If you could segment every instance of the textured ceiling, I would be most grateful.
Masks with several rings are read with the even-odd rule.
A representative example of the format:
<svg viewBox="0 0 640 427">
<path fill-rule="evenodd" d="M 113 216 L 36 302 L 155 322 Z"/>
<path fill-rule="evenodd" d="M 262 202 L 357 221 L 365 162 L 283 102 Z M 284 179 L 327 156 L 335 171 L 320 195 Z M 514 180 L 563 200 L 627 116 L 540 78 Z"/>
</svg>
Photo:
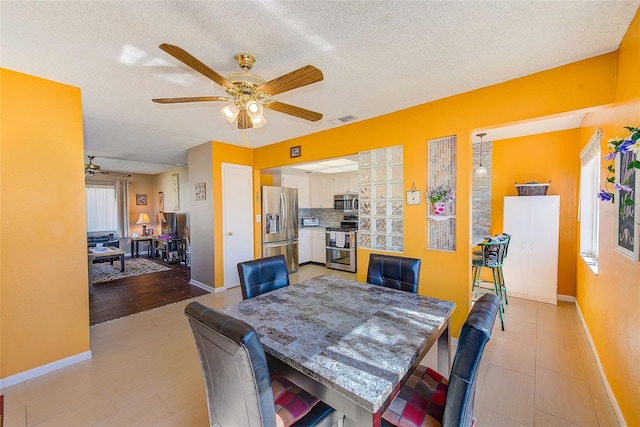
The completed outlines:
<svg viewBox="0 0 640 427">
<path fill-rule="evenodd" d="M 152 103 L 150 98 L 225 95 L 225 90 L 157 48 L 162 42 L 180 46 L 222 75 L 239 71 L 234 54 L 249 51 L 258 60 L 251 71 L 269 80 L 310 63 L 323 71 L 324 81 L 274 96 L 276 100 L 324 113 L 323 119 L 314 123 L 269 110 L 265 111 L 266 127 L 246 131 L 247 141 L 253 148 L 336 127 L 330 121 L 350 114 L 362 120 L 616 50 L 638 7 L 638 1 L 181 1 L 0 1 L 0 66 L 82 88 L 85 153 L 98 156 L 94 162 L 107 169 L 156 174 L 186 160 L 186 149 L 212 140 L 245 146 L 241 131 L 220 116 L 221 102 L 163 105 Z"/>
</svg>

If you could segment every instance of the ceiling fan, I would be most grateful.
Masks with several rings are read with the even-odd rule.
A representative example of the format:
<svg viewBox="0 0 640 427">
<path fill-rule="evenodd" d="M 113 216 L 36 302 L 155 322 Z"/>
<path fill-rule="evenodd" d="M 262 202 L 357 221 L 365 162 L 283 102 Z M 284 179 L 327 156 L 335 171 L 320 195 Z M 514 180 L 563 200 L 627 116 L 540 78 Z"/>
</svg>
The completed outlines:
<svg viewBox="0 0 640 427">
<path fill-rule="evenodd" d="M 100 166 L 92 163 L 93 159 L 97 156 L 87 156 L 89 159 L 89 163 L 84 165 L 85 173 L 85 177 L 90 177 L 97 173 L 100 174 L 111 175 L 116 176 L 127 177 L 131 177 L 131 174 L 123 172 L 109 171 L 105 170 L 101 170 Z"/>
<path fill-rule="evenodd" d="M 216 101 L 233 102 L 221 109 L 221 113 L 231 124 L 237 117 L 239 129 L 258 128 L 263 126 L 266 122 L 262 112 L 264 108 L 295 116 L 310 121 L 318 121 L 324 116 L 320 113 L 270 99 L 271 96 L 323 80 L 323 75 L 321 71 L 312 65 L 308 65 L 268 81 L 257 75 L 249 72 L 255 62 L 255 57 L 247 53 L 239 53 L 234 57 L 243 71 L 228 74 L 225 78 L 219 74 L 180 47 L 168 44 L 161 44 L 159 48 L 166 52 L 224 88 L 230 97 L 212 96 L 172 98 L 156 98 L 151 101 L 164 104 L 190 102 Z"/>
</svg>

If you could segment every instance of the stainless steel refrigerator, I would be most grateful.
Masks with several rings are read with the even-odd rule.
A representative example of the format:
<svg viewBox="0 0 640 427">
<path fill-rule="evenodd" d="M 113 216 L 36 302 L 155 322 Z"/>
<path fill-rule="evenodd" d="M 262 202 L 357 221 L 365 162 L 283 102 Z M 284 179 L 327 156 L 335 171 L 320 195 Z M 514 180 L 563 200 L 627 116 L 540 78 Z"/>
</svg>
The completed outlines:
<svg viewBox="0 0 640 427">
<path fill-rule="evenodd" d="M 295 188 L 263 186 L 262 191 L 262 257 L 284 254 L 289 272 L 297 271 L 299 266 L 298 243 L 298 194 Z"/>
</svg>

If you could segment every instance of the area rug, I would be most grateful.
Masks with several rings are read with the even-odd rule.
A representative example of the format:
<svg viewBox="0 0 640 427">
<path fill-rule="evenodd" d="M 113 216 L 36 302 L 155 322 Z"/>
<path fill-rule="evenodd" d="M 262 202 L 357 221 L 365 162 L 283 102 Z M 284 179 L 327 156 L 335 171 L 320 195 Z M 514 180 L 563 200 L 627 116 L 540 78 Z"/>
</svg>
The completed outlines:
<svg viewBox="0 0 640 427">
<path fill-rule="evenodd" d="M 94 284 L 106 282 L 124 278 L 159 272 L 171 270 L 171 268 L 150 260 L 142 258 L 125 259 L 125 272 L 120 272 L 120 261 L 115 259 L 112 266 L 109 262 L 105 262 L 93 264 L 93 282 Z"/>
</svg>

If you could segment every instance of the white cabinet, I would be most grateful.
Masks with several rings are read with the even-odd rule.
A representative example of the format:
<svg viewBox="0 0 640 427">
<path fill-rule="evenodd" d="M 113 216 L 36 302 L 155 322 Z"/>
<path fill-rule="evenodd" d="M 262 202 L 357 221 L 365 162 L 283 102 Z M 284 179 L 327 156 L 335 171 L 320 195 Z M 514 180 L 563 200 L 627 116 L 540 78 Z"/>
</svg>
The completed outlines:
<svg viewBox="0 0 640 427">
<path fill-rule="evenodd" d="M 334 176 L 334 193 L 357 193 L 359 189 L 359 173 L 351 174 L 338 175 Z"/>
<path fill-rule="evenodd" d="M 505 258 L 503 270 L 508 296 L 520 297 L 548 303 L 557 304 L 558 251 L 559 239 L 559 219 L 560 197 L 556 195 L 550 196 L 508 196 L 504 198 L 504 209 L 503 232 L 511 235 L 507 258 Z"/>
<path fill-rule="evenodd" d="M 333 182 L 333 177 L 325 177 L 318 175 L 310 177 L 309 194 L 311 208 L 333 208 L 333 197 L 334 193 Z"/>
<path fill-rule="evenodd" d="M 285 187 L 294 188 L 298 189 L 298 208 L 307 208 L 311 207 L 309 195 L 309 177 L 305 176 L 289 175 L 285 174 L 281 174 L 277 180 L 278 177 L 274 177 L 274 185 Z"/>
<path fill-rule="evenodd" d="M 321 228 L 313 228 L 311 233 L 312 235 L 312 261 L 317 263 L 326 264 L 326 233 L 325 229 Z"/>
<path fill-rule="evenodd" d="M 312 237 L 311 232 L 309 228 L 299 228 L 298 235 L 299 264 L 310 262 L 312 259 Z"/>
</svg>

